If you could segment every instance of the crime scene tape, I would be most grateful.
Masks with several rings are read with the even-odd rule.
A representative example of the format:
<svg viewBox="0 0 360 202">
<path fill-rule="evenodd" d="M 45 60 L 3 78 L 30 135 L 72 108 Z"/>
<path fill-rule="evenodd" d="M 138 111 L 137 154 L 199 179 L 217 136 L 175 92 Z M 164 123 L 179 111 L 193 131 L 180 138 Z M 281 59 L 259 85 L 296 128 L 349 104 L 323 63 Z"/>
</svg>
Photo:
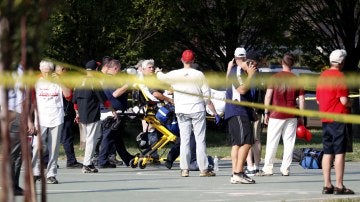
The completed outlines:
<svg viewBox="0 0 360 202">
<path fill-rule="evenodd" d="M 263 104 L 250 102 L 242 101 L 236 101 L 232 100 L 224 99 L 225 102 L 237 105 L 239 105 L 252 108 L 263 109 L 267 109 L 271 111 L 275 111 L 302 116 L 307 117 L 324 118 L 331 119 L 338 122 L 349 123 L 360 124 L 360 115 L 346 114 L 341 114 L 329 113 L 321 112 L 313 110 L 305 110 L 307 109 L 302 110 L 294 108 L 275 106 L 272 105 L 266 106 Z M 194 96 L 198 96 L 209 99 L 217 99 L 217 98 L 208 97 L 195 94 L 187 93 L 188 92 L 177 91 L 177 92 Z"/>
<path fill-rule="evenodd" d="M 341 122 L 360 124 L 360 116 L 350 114 L 346 115 L 342 114 L 325 113 L 312 110 L 304 110 L 275 106 L 268 106 L 258 103 L 245 102 L 243 101 L 239 102 L 231 100 L 223 100 L 225 102 L 248 107 L 277 111 L 301 116 L 322 118 L 326 118 Z M 169 85 L 164 85 L 164 83 L 157 80 L 155 76 L 146 78 L 146 80 L 139 80 L 136 75 L 122 74 L 110 77 L 100 72 L 95 71 L 91 71 L 92 77 L 102 80 L 102 84 L 98 83 L 98 84 L 90 87 L 95 88 L 101 88 L 105 86 L 119 86 L 125 83 L 132 87 L 134 83 L 142 83 L 152 88 L 163 89 L 167 89 Z M 39 77 L 40 72 L 36 71 L 26 71 L 22 77 L 17 77 L 11 72 L 4 72 L 0 76 L 0 86 L 10 87 L 19 81 L 24 84 L 31 86 L 34 86 Z M 76 66 L 70 66 L 74 71 L 67 74 L 59 79 L 48 78 L 51 81 L 61 83 L 69 87 L 78 87 L 80 82 L 85 78 L 85 74 L 89 72 Z M 314 91 L 317 81 L 313 75 L 307 76 L 293 78 L 288 81 L 281 80 L 277 82 L 287 82 L 295 87 L 300 87 Z M 223 73 L 208 73 L 206 77 L 210 85 L 218 89 L 224 89 L 225 77 Z M 264 88 L 271 81 L 269 76 L 259 77 L 258 75 L 251 84 L 255 87 Z M 350 75 L 345 78 L 347 78 L 347 82 L 350 86 L 358 88 L 360 85 L 360 81 L 357 75 Z M 353 98 L 360 97 L 360 95 L 351 95 L 348 97 Z M 307 97 L 306 100 L 315 100 L 315 97 Z M 88 86 L 81 86 L 84 88 L 91 88 Z M 65 64 L 63 65 L 69 67 L 69 65 Z M 189 94 L 190 93 L 182 92 L 181 93 Z M 214 100 L 218 98 L 210 98 Z M 200 95 L 192 95 L 195 96 L 202 96 Z"/>
</svg>

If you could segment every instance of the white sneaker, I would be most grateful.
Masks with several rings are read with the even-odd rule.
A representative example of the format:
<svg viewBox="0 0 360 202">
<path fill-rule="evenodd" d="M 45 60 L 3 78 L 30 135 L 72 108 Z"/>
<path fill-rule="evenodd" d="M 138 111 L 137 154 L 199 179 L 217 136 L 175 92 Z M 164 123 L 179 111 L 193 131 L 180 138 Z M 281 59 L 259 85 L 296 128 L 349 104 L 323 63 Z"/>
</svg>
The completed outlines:
<svg viewBox="0 0 360 202">
<path fill-rule="evenodd" d="M 244 173 L 240 174 L 233 174 L 230 180 L 231 183 L 234 184 L 255 184 L 255 180 L 254 180 L 248 176 Z"/>
<path fill-rule="evenodd" d="M 181 177 L 189 177 L 189 170 L 185 169 L 181 170 Z"/>
</svg>

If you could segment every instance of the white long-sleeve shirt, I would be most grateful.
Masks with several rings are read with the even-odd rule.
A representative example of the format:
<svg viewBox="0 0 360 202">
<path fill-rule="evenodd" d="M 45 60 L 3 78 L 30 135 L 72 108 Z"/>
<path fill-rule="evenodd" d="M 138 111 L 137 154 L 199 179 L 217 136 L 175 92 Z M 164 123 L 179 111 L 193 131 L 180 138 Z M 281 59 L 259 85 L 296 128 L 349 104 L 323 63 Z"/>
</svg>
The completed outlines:
<svg viewBox="0 0 360 202">
<path fill-rule="evenodd" d="M 157 78 L 160 80 L 169 84 L 173 87 L 174 91 L 174 95 L 175 113 L 182 113 L 187 114 L 205 111 L 205 103 L 210 95 L 210 89 L 206 81 L 204 74 L 200 71 L 196 70 L 192 68 L 181 68 L 183 69 L 174 70 L 169 72 L 165 74 L 161 72 L 157 73 Z"/>
</svg>

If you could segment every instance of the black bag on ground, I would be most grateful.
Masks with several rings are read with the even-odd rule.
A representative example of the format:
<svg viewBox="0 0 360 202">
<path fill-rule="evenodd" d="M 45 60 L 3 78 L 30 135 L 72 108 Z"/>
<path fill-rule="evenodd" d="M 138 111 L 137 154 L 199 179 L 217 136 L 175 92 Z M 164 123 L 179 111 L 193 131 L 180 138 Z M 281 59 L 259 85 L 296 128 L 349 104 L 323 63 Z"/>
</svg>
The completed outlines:
<svg viewBox="0 0 360 202">
<path fill-rule="evenodd" d="M 304 155 L 304 148 L 294 148 L 292 162 L 301 162 L 302 159 Z"/>
<path fill-rule="evenodd" d="M 307 169 L 321 169 L 322 167 L 322 162 L 323 152 L 322 150 L 318 150 L 311 148 L 305 148 L 303 152 L 303 156 L 299 164 L 304 168 Z"/>
</svg>

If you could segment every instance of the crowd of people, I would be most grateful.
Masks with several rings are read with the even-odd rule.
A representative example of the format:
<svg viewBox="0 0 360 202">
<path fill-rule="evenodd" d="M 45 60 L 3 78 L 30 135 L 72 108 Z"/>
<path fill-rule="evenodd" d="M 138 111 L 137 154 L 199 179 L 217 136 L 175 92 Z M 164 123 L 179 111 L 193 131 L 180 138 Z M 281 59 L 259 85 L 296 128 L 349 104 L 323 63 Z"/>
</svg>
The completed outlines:
<svg viewBox="0 0 360 202">
<path fill-rule="evenodd" d="M 121 65 L 119 61 L 110 57 L 104 57 L 102 62 L 88 61 L 85 66 L 86 74 L 75 88 L 70 88 L 63 80 L 66 75 L 66 67 L 44 60 L 40 62 L 39 67 L 41 73 L 32 91 L 33 95 L 29 106 L 34 112 L 27 113 L 27 134 L 35 134 L 32 144 L 32 163 L 34 182 L 41 180 L 41 170 L 44 165 L 46 182 L 50 184 L 58 184 L 57 174 L 59 149 L 62 143 L 67 157 L 66 168 L 80 168 L 83 173 L 97 173 L 99 169 L 116 168 L 116 164 L 110 158 L 117 153 L 125 165 L 129 166 L 131 161 L 135 156 L 127 151 L 123 138 L 126 121 L 120 114 L 128 109 L 128 91 L 135 85 L 124 82 L 116 86 L 106 83 L 121 72 Z M 303 122 L 303 118 L 287 113 L 269 110 L 268 105 L 292 108 L 305 109 L 304 88 L 291 85 L 287 81 L 297 76 L 290 71 L 296 60 L 292 54 L 287 53 L 281 58 L 282 71 L 273 75 L 264 90 L 254 84 L 258 73 L 257 67 L 261 62 L 260 54 L 252 51 L 248 52 L 239 46 L 234 53 L 234 57 L 229 63 L 224 81 L 226 85 L 226 99 L 232 102 L 226 102 L 222 119 L 226 121 L 231 139 L 231 155 L 232 169 L 230 184 L 252 184 L 256 183 L 252 176 L 269 176 L 274 174 L 273 163 L 281 136 L 285 147 L 280 171 L 283 176 L 290 176 L 292 158 L 296 137 L 296 127 Z M 160 69 L 155 69 L 154 60 L 140 60 L 136 73 L 139 81 L 144 81 L 152 76 L 172 88 L 172 93 L 164 95 L 165 89 L 155 89 L 144 82 L 137 85 L 150 100 L 174 105 L 180 132 L 177 143 L 165 164 L 170 170 L 176 157 L 180 155 L 180 176 L 189 178 L 189 171 L 199 170 L 199 177 L 211 177 L 216 176 L 206 152 L 206 107 L 210 110 L 218 124 L 221 118 L 210 99 L 211 91 L 204 74 L 195 68 L 195 52 L 186 49 L 181 56 L 182 68 L 163 73 Z M 323 194 L 354 194 L 354 192 L 344 186 L 343 181 L 347 140 L 347 125 L 330 119 L 323 119 L 323 144 L 324 156 L 322 162 L 324 181 Z M 349 113 L 350 101 L 348 97 L 349 93 L 342 71 L 347 51 L 335 49 L 330 55 L 330 68 L 321 74 L 316 91 L 316 97 L 321 112 L 329 112 L 343 114 Z M 25 100 L 24 91 L 16 84 L 8 93 L 8 110 L 11 115 L 9 125 L 11 140 L 11 160 L 14 191 L 14 195 L 22 195 L 19 179 L 21 164 L 21 156 L 19 140 L 19 123 Z M 78 162 L 74 152 L 74 134 L 71 130 L 73 122 L 78 123 L 80 132 L 84 138 L 85 146 L 83 162 Z M 260 166 L 261 154 L 260 129 L 262 122 L 268 126 L 264 164 L 261 170 Z M 147 132 L 150 145 L 155 144 L 161 135 L 150 124 L 142 119 L 143 132 Z M 260 110 L 238 104 L 242 102 L 256 102 L 265 104 L 265 110 Z M 330 171 L 333 160 L 336 174 L 336 185 L 332 184 Z M 155 152 L 151 157 L 159 163 L 159 155 Z M 96 71 L 102 72 L 104 77 L 96 77 Z M 192 168 L 192 162 L 196 162 L 196 169 Z M 329 84 L 328 79 L 337 79 Z M 97 162 L 93 161 L 96 156 Z"/>
</svg>

